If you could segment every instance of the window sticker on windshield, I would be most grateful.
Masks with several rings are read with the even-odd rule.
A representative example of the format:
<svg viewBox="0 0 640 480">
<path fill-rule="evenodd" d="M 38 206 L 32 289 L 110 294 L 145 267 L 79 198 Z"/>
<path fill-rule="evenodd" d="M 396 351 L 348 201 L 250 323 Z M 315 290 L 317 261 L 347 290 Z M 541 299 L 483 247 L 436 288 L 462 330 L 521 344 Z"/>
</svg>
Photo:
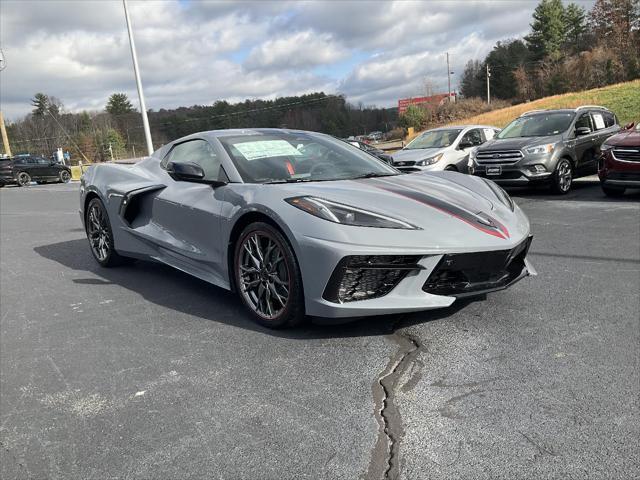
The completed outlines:
<svg viewBox="0 0 640 480">
<path fill-rule="evenodd" d="M 593 114 L 593 119 L 597 130 L 606 128 L 605 127 L 605 123 L 602 115 L 600 114 Z"/>
<path fill-rule="evenodd" d="M 254 160 L 264 158 L 283 156 L 300 156 L 303 154 L 285 140 L 264 140 L 266 141 L 261 141 L 237 143 L 233 146 L 248 160 Z"/>
</svg>

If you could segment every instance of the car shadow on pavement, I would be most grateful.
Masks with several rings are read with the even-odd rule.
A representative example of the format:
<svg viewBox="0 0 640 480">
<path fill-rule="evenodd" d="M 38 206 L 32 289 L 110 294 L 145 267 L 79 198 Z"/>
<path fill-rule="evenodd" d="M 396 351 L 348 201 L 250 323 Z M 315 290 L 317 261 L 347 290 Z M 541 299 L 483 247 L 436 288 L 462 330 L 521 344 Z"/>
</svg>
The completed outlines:
<svg viewBox="0 0 640 480">
<path fill-rule="evenodd" d="M 92 257 L 86 239 L 79 239 L 35 247 L 34 251 L 43 257 L 56 262 L 77 272 L 84 272 L 88 274 L 86 278 L 73 278 L 65 276 L 59 286 L 69 291 L 78 290 L 79 286 L 87 287 L 109 285 L 116 285 L 140 295 L 146 300 L 157 305 L 204 319 L 223 323 L 279 337 L 303 340 L 320 338 L 374 336 L 392 334 L 397 328 L 447 318 L 473 301 L 458 301 L 448 308 L 409 314 L 368 317 L 339 323 L 323 319 L 315 319 L 298 328 L 281 330 L 270 330 L 255 323 L 235 294 L 162 264 L 141 261 L 115 268 L 104 268 L 99 266 Z M 483 300 L 482 296 L 474 301 Z"/>
<path fill-rule="evenodd" d="M 569 192 L 564 195 L 557 195 L 550 192 L 548 188 L 544 186 L 532 187 L 506 187 L 505 189 L 513 198 L 562 201 L 572 201 L 613 202 L 640 201 L 640 189 L 629 189 L 620 197 L 607 197 L 602 190 L 598 180 L 584 179 L 576 179 L 573 183 Z"/>
</svg>

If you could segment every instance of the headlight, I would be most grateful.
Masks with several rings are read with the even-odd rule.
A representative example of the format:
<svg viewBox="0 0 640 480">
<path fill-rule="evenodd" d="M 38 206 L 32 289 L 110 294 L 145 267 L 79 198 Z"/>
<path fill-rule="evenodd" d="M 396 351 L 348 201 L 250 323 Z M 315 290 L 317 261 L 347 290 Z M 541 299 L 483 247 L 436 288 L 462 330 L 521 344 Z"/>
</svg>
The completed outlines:
<svg viewBox="0 0 640 480">
<path fill-rule="evenodd" d="M 420 166 L 424 166 L 431 165 L 436 163 L 442 158 L 443 154 L 444 153 L 441 153 L 433 157 L 429 158 L 416 162 L 416 165 Z"/>
<path fill-rule="evenodd" d="M 291 205 L 315 216 L 336 223 L 348 225 L 370 227 L 402 229 L 419 230 L 420 228 L 403 221 L 368 211 L 363 210 L 346 205 L 315 197 L 306 196 L 284 199 Z"/>
<path fill-rule="evenodd" d="M 554 152 L 553 151 L 555 147 L 555 144 L 547 144 L 545 145 L 541 145 L 528 148 L 525 149 L 525 152 L 529 154 L 541 154 Z"/>
<path fill-rule="evenodd" d="M 606 143 L 604 143 L 600 146 L 600 150 L 603 152 L 605 152 L 611 150 L 613 147 L 614 146 Z"/>
</svg>

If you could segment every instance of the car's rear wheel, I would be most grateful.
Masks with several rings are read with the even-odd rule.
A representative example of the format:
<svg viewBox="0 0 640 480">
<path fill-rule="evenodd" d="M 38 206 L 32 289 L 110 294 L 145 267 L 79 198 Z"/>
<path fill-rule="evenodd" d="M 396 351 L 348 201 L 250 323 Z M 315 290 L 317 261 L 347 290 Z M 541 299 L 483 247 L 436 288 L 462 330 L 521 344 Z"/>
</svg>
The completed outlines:
<svg viewBox="0 0 640 480">
<path fill-rule="evenodd" d="M 89 203 L 86 211 L 85 224 L 86 232 L 92 253 L 97 262 L 104 267 L 110 267 L 120 265 L 128 259 L 119 255 L 115 249 L 113 236 L 107 212 L 105 206 L 99 198 L 93 198 Z"/>
<path fill-rule="evenodd" d="M 275 228 L 267 223 L 257 222 L 247 226 L 240 235 L 234 249 L 234 270 L 235 284 L 240 297 L 245 305 L 252 313 L 257 322 L 269 328 L 281 328 L 299 325 L 305 318 L 303 289 L 300 271 L 294 252 L 285 237 Z"/>
<path fill-rule="evenodd" d="M 31 179 L 30 175 L 26 172 L 20 172 L 17 176 L 16 180 L 17 180 L 18 185 L 22 187 L 25 186 L 29 185 L 31 183 Z"/>
<path fill-rule="evenodd" d="M 618 197 L 622 196 L 625 192 L 625 188 L 623 187 L 616 187 L 604 185 L 602 185 L 602 189 L 606 196 L 611 197 Z"/>
<path fill-rule="evenodd" d="M 71 174 L 66 170 L 62 170 L 59 175 L 59 179 L 61 183 L 68 183 L 71 179 Z"/>
<path fill-rule="evenodd" d="M 573 176 L 573 169 L 571 163 L 568 159 L 563 158 L 558 161 L 555 172 L 552 177 L 552 181 L 551 188 L 554 193 L 560 194 L 564 194 L 568 193 L 571 187 Z"/>
</svg>

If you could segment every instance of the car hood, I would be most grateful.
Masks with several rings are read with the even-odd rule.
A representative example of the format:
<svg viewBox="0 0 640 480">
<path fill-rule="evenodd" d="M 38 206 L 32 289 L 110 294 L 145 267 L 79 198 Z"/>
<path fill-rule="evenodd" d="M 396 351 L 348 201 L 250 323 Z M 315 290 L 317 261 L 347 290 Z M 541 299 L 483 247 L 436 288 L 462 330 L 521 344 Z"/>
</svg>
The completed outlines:
<svg viewBox="0 0 640 480">
<path fill-rule="evenodd" d="M 611 137 L 606 140 L 606 144 L 614 146 L 636 147 L 640 147 L 640 131 L 633 129 L 628 129 L 621 132 Z"/>
<path fill-rule="evenodd" d="M 521 137 L 502 139 L 495 138 L 488 141 L 479 147 L 477 151 L 502 150 L 518 150 L 527 147 L 543 144 L 554 143 L 559 141 L 561 137 L 553 135 L 555 136 L 539 137 Z"/>
<path fill-rule="evenodd" d="M 406 221 L 424 230 L 446 236 L 456 236 L 469 234 L 469 226 L 486 234 L 507 240 L 511 237 L 516 223 L 514 211 L 502 201 L 488 183 L 481 178 L 464 175 L 453 172 L 413 173 L 412 174 L 366 179 L 305 183 L 267 186 L 277 188 L 280 192 L 278 196 L 282 199 L 297 196 L 313 196 L 341 203 Z M 528 222 L 526 228 L 527 232 L 514 232 L 523 235 L 528 232 Z"/>
<path fill-rule="evenodd" d="M 395 152 L 392 156 L 394 162 L 417 161 L 433 157 L 445 149 L 443 148 L 428 148 L 424 149 L 418 149 L 402 150 Z"/>
</svg>

